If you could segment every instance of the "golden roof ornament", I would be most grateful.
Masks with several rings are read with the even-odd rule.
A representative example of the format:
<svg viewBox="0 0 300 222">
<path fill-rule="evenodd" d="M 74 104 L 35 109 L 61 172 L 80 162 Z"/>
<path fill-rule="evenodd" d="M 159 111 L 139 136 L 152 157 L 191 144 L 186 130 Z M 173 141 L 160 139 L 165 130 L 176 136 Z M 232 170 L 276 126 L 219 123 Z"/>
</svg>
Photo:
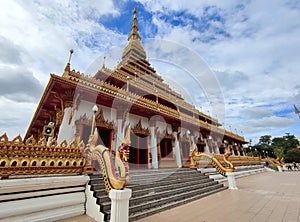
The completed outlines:
<svg viewBox="0 0 300 222">
<path fill-rule="evenodd" d="M 136 7 L 134 7 L 133 15 L 133 19 L 131 28 L 131 32 L 128 38 L 128 44 L 124 50 L 122 54 L 122 59 L 128 55 L 129 54 L 133 53 L 138 57 L 142 59 L 146 59 L 146 53 L 140 42 L 141 38 L 138 32 L 138 28 L 137 13 Z"/>
<path fill-rule="evenodd" d="M 72 50 L 74 49 L 70 49 L 70 53 L 69 57 L 68 62 L 64 70 L 63 77 L 67 77 L 70 72 L 70 63 L 71 57 L 74 51 Z"/>
<path fill-rule="evenodd" d="M 141 38 L 138 32 L 138 25 L 136 13 L 137 13 L 136 7 L 134 7 L 134 11 L 133 11 L 134 13 L 132 25 L 131 29 L 131 33 L 129 37 L 128 38 L 128 42 L 131 39 L 136 39 L 141 40 Z"/>
</svg>

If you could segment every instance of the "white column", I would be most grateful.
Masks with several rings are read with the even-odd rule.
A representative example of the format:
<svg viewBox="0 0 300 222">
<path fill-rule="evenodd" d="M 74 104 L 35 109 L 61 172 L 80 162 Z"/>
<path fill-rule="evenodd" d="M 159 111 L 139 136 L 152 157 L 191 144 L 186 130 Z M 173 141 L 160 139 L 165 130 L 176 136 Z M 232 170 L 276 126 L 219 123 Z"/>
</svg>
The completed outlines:
<svg viewBox="0 0 300 222">
<path fill-rule="evenodd" d="M 219 147 L 217 142 L 216 141 L 216 145 L 215 152 L 216 154 L 220 154 L 220 152 Z"/>
<path fill-rule="evenodd" d="M 116 190 L 114 189 L 110 190 L 109 195 L 109 196 L 111 200 L 111 209 L 110 222 L 128 222 L 129 210 L 129 200 L 131 196 L 133 190 L 125 188 L 124 190 Z"/>
<path fill-rule="evenodd" d="M 234 149 L 232 145 L 230 145 L 231 150 L 232 152 L 231 151 L 232 155 L 232 156 L 236 156 L 235 153 Z"/>
<path fill-rule="evenodd" d="M 180 149 L 179 142 L 177 138 L 177 132 L 173 132 L 173 135 L 175 139 L 174 145 L 174 149 L 176 160 L 177 165 L 180 169 L 182 166 L 182 162 L 180 153 Z"/>
<path fill-rule="evenodd" d="M 194 141 L 194 136 L 190 136 L 191 144 L 190 151 L 193 151 L 195 149 L 196 145 Z"/>
<path fill-rule="evenodd" d="M 205 145 L 204 149 L 204 153 L 210 153 L 208 145 L 208 139 L 204 139 L 206 145 Z"/>
<path fill-rule="evenodd" d="M 124 135 L 122 129 L 122 119 L 117 119 L 117 129 L 116 136 L 115 145 L 116 149 L 115 152 L 119 151 L 117 150 L 120 145 L 122 142 L 124 138 Z"/>
<path fill-rule="evenodd" d="M 228 188 L 233 190 L 237 190 L 239 188 L 237 188 L 235 179 L 234 172 L 226 172 L 227 177 L 228 181 Z"/>
<path fill-rule="evenodd" d="M 72 111 L 72 107 L 69 107 L 64 109 L 64 114 L 62 122 L 60 126 L 57 141 L 59 145 L 64 139 L 69 145 L 75 138 L 75 130 L 73 126 L 74 126 L 74 117 L 70 124 L 69 123 L 69 119 Z"/>
<path fill-rule="evenodd" d="M 158 167 L 158 162 L 157 145 L 157 139 L 155 133 L 155 128 L 156 127 L 152 126 L 148 128 L 150 128 L 150 151 L 152 155 L 152 164 L 153 168 L 157 169 Z"/>
</svg>

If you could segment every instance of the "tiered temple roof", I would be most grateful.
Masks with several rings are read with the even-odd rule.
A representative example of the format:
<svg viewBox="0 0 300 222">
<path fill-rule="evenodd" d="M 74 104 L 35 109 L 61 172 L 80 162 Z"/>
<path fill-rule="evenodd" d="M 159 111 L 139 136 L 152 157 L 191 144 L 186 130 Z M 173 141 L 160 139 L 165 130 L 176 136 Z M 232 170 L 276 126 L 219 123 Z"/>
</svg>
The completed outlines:
<svg viewBox="0 0 300 222">
<path fill-rule="evenodd" d="M 157 115 L 164 117 L 165 121 L 173 125 L 183 126 L 188 129 L 195 130 L 200 130 L 202 134 L 208 135 L 212 133 L 224 136 L 224 139 L 233 140 L 242 144 L 247 143 L 243 137 L 228 131 L 220 127 L 221 125 L 218 120 L 197 110 L 194 106 L 185 101 L 180 94 L 172 90 L 168 84 L 164 83 L 163 79 L 150 64 L 147 60 L 146 53 L 141 43 L 141 38 L 138 32 L 138 26 L 136 14 L 136 9 L 134 9 L 134 15 L 130 34 L 128 38 L 128 43 L 122 54 L 122 59 L 115 70 L 111 70 L 104 66 L 92 77 L 70 69 L 70 59 L 67 64 L 62 77 L 51 73 L 49 82 L 45 90 L 25 137 L 26 138 L 32 136 L 39 138 L 44 125 L 50 121 L 54 121 L 59 125 L 61 111 L 68 106 L 73 106 L 80 94 L 80 100 L 85 100 L 109 107 L 117 105 L 119 107 L 130 107 L 130 113 L 149 118 L 152 116 Z"/>
</svg>

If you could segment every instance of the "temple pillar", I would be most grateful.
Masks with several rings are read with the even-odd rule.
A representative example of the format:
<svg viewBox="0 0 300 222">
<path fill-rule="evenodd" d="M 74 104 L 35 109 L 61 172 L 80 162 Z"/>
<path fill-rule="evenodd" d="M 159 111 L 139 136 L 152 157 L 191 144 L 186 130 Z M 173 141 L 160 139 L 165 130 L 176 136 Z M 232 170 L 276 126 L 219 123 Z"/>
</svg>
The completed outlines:
<svg viewBox="0 0 300 222">
<path fill-rule="evenodd" d="M 229 145 L 231 151 L 231 155 L 234 156 L 236 156 L 234 149 L 232 145 Z"/>
<path fill-rule="evenodd" d="M 175 139 L 174 144 L 174 149 L 176 161 L 178 167 L 181 168 L 182 166 L 182 162 L 180 152 L 180 148 L 178 138 L 178 132 L 173 132 L 173 135 Z"/>
<path fill-rule="evenodd" d="M 208 139 L 207 138 L 203 140 L 205 141 L 204 153 L 210 153 L 208 142 Z"/>
<path fill-rule="evenodd" d="M 117 150 L 120 145 L 122 142 L 124 138 L 124 133 L 122 131 L 122 119 L 117 119 L 117 128 L 116 132 L 115 147 L 116 150 L 114 151 L 117 152 L 119 151 Z"/>
<path fill-rule="evenodd" d="M 119 146 L 120 146 L 125 137 L 125 133 L 124 129 L 127 115 L 126 116 L 127 111 L 122 105 L 118 105 L 116 109 L 117 113 L 116 112 L 117 122 L 117 127 L 116 134 L 115 145 L 116 149 L 115 151 L 116 153 Z"/>
<path fill-rule="evenodd" d="M 74 123 L 72 120 L 69 124 L 69 120 L 73 114 L 73 112 L 72 107 L 68 107 L 64 109 L 63 119 L 61 121 L 59 128 L 57 140 L 58 144 L 60 144 L 64 139 L 69 145 L 74 139 L 75 141 L 75 132 Z"/>
<path fill-rule="evenodd" d="M 217 154 L 221 154 L 220 153 L 219 147 L 217 142 L 216 145 L 214 149 L 215 149 L 215 153 Z"/>
<path fill-rule="evenodd" d="M 190 154 L 191 156 L 191 152 L 195 149 L 196 145 L 194 140 L 195 136 L 191 135 L 190 137 L 191 145 L 190 150 Z"/>
<path fill-rule="evenodd" d="M 156 169 L 158 168 L 158 161 L 157 144 L 157 139 L 155 131 L 155 126 L 151 126 L 149 127 L 150 131 L 150 151 L 152 155 L 152 167 Z"/>
</svg>

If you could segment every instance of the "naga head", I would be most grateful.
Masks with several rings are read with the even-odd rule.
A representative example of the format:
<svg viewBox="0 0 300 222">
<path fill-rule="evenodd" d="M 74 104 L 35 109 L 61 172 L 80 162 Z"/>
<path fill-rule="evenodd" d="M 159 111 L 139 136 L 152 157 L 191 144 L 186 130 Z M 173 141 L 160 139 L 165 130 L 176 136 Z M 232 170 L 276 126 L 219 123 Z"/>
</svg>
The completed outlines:
<svg viewBox="0 0 300 222">
<path fill-rule="evenodd" d="M 232 153 L 229 145 L 227 145 L 227 149 L 224 155 L 225 155 L 226 159 L 227 158 L 232 155 Z"/>
<path fill-rule="evenodd" d="M 123 141 L 120 146 L 119 151 L 121 158 L 122 159 L 126 162 L 130 161 L 129 160 L 130 146 L 131 145 L 123 142 L 125 141 Z"/>
<path fill-rule="evenodd" d="M 93 134 L 90 135 L 88 142 L 84 150 L 84 157 L 85 155 L 88 159 L 89 157 L 89 156 L 92 152 L 92 151 L 96 146 L 98 138 L 98 131 L 99 130 L 95 129 Z"/>
<path fill-rule="evenodd" d="M 131 143 L 130 136 L 130 124 L 127 129 L 125 137 L 121 144 L 119 148 L 119 152 L 122 159 L 126 162 L 130 161 L 129 160 L 130 147 Z"/>
</svg>

